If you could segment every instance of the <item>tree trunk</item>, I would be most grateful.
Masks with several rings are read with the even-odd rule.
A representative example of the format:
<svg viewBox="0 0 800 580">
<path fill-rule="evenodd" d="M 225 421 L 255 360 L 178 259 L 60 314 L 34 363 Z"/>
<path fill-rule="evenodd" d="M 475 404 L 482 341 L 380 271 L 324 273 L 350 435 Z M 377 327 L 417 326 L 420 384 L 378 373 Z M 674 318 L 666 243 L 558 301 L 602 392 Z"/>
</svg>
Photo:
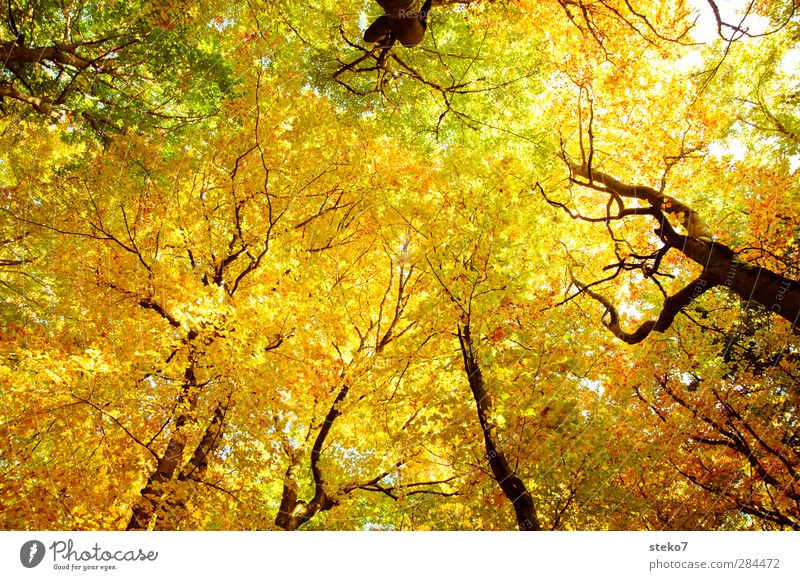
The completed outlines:
<svg viewBox="0 0 800 580">
<path fill-rule="evenodd" d="M 326 416 L 313 446 L 310 459 L 315 491 L 313 498 L 308 502 L 298 499 L 299 489 L 298 474 L 300 470 L 301 450 L 296 451 L 285 474 L 282 498 L 278 513 L 275 520 L 276 525 L 288 531 L 295 531 L 321 511 L 328 511 L 337 504 L 327 493 L 325 479 L 319 463 L 325 441 L 335 421 L 341 414 L 340 406 L 349 392 L 349 386 L 345 385 L 339 391 Z"/>
<path fill-rule="evenodd" d="M 537 531 L 541 530 L 532 497 L 524 484 L 510 467 L 501 447 L 492 418 L 492 407 L 491 398 L 485 387 L 484 379 L 473 353 L 469 322 L 457 330 L 465 369 L 478 412 L 478 416 L 484 438 L 487 459 L 495 479 L 506 497 L 512 504 L 518 526 L 521 531 Z"/>
<path fill-rule="evenodd" d="M 146 486 L 141 490 L 141 496 L 134 507 L 126 530 L 148 530 L 157 516 L 157 510 L 162 500 L 164 485 L 172 480 L 177 470 L 186 445 L 186 439 L 184 428 L 191 420 L 190 416 L 186 413 L 182 413 L 176 420 L 175 426 L 165 451 L 159 459 L 153 472 L 148 478 Z M 195 407 L 199 393 L 194 370 L 194 363 L 190 363 L 184 374 L 184 386 L 179 405 L 186 405 L 190 410 Z"/>
</svg>

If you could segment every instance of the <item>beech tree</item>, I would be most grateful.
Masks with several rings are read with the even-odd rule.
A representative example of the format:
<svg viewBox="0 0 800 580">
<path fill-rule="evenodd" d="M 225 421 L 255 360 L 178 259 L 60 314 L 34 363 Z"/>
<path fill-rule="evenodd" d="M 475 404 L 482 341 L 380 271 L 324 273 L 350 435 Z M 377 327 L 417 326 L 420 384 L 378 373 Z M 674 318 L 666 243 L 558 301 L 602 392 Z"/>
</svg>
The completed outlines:
<svg viewBox="0 0 800 580">
<path fill-rule="evenodd" d="M 5 2 L 0 19 L 0 388 L 0 525 L 5 529 L 134 530 L 423 530 L 745 530 L 799 529 L 800 523 L 798 416 L 799 222 L 796 40 L 799 20 L 794 2 L 577 1 L 435 1 L 419 45 L 363 42 L 364 27 L 376 17 L 373 3 L 324 1 L 312 6 L 219 2 Z"/>
</svg>

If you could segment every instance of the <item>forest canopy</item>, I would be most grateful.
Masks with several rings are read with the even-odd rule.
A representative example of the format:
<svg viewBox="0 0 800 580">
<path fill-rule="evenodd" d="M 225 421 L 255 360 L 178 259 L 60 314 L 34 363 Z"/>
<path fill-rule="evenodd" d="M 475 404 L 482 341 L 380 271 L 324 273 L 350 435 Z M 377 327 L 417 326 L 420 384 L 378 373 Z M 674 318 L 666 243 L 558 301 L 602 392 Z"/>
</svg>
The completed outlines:
<svg viewBox="0 0 800 580">
<path fill-rule="evenodd" d="M 0 530 L 799 530 L 800 522 L 800 11 L 793 0 L 437 0 L 432 3 L 348 0 L 342 2 L 7 0 L 0 11 Z M 414 16 L 413 35 L 404 22 L 406 6 Z"/>
</svg>

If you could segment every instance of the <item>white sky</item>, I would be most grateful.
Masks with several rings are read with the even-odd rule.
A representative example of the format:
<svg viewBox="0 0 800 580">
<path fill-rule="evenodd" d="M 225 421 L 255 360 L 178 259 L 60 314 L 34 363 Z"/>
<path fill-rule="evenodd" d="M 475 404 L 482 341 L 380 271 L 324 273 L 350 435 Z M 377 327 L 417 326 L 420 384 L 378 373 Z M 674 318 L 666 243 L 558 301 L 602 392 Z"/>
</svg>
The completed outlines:
<svg viewBox="0 0 800 580">
<path fill-rule="evenodd" d="M 697 23 L 693 33 L 694 40 L 701 42 L 710 42 L 718 38 L 717 25 L 712 9 L 706 0 L 688 0 L 688 4 L 694 7 L 698 15 Z M 717 0 L 716 4 L 719 9 L 723 22 L 738 25 L 745 10 L 752 0 Z M 743 25 L 751 34 L 755 34 L 766 31 L 770 21 L 766 18 L 750 14 Z M 723 33 L 728 37 L 731 31 L 723 29 Z"/>
<path fill-rule="evenodd" d="M 712 10 L 707 0 L 688 0 L 688 4 L 695 8 L 697 19 L 692 35 L 695 40 L 701 42 L 712 42 L 719 39 L 716 20 Z M 717 0 L 716 3 L 723 21 L 736 25 L 740 24 L 743 15 L 752 0 Z M 733 141 L 724 146 L 718 143 L 710 144 L 709 149 L 711 154 L 720 157 L 730 154 L 734 160 L 741 159 L 744 152 L 741 145 Z M 759 15 L 749 14 L 742 26 L 752 34 L 757 34 L 767 31 L 771 25 L 768 19 Z M 786 74 L 793 74 L 800 69 L 800 48 L 788 51 L 780 66 Z M 795 172 L 800 166 L 800 154 L 790 158 L 790 171 Z M 729 36 L 732 31 L 723 29 L 723 34 Z M 688 64 L 694 64 L 693 60 L 689 57 Z"/>
</svg>

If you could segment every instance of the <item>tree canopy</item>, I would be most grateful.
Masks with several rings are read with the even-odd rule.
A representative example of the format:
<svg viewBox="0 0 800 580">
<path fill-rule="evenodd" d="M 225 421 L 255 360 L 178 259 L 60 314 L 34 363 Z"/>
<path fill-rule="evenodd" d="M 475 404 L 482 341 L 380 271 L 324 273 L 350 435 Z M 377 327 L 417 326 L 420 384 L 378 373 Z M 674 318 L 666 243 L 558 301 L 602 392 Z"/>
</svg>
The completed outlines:
<svg viewBox="0 0 800 580">
<path fill-rule="evenodd" d="M 391 529 L 506 530 L 800 529 L 800 66 L 800 12 L 792 0 L 434 0 L 419 45 L 388 35 L 368 44 L 363 31 L 385 10 L 372 1 L 124 2 L 7 0 L 0 8 L 0 479 L 1 529 L 135 530 Z"/>
</svg>

